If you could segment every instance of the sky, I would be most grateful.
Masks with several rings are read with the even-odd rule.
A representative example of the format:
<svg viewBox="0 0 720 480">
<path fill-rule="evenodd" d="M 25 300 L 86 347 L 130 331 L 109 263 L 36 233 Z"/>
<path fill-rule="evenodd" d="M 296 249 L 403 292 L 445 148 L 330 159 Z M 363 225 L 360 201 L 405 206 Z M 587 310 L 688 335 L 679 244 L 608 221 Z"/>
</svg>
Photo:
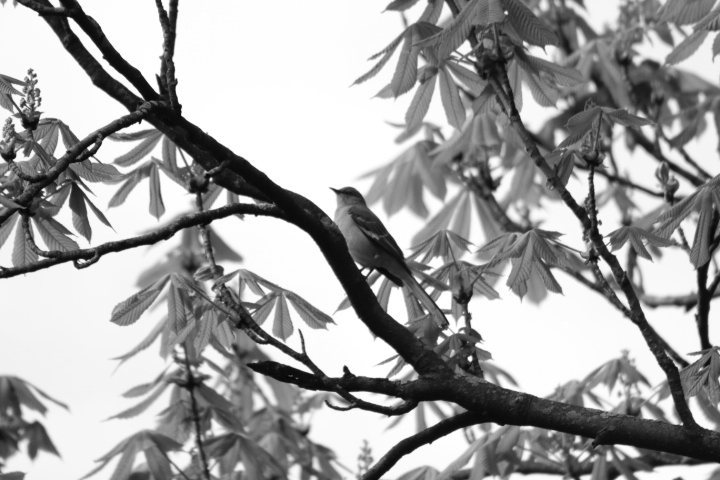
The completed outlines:
<svg viewBox="0 0 720 480">
<path fill-rule="evenodd" d="M 260 2 L 207 0 L 203 2 L 181 2 L 176 59 L 178 92 L 185 116 L 257 166 L 280 185 L 304 195 L 332 215 L 336 203 L 329 187 L 355 186 L 367 190 L 368 182 L 357 178 L 392 159 L 403 149 L 393 141 L 398 132 L 386 122 L 401 122 L 411 96 L 392 101 L 372 99 L 389 78 L 390 70 L 364 85 L 349 88 L 352 82 L 372 65 L 365 60 L 392 40 L 403 26 L 397 14 L 383 13 L 386 1 L 291 1 Z M 43 420 L 63 459 L 42 453 L 33 464 L 17 456 L 8 466 L 28 472 L 27 480 L 79 478 L 94 467 L 93 461 L 136 430 L 153 427 L 153 412 L 128 421 L 103 421 L 133 404 L 119 396 L 131 387 L 152 380 L 164 365 L 154 346 L 118 369 L 111 359 L 131 349 L 154 325 L 152 316 L 124 329 L 109 322 L 112 307 L 135 292 L 137 275 L 178 240 L 163 245 L 110 255 L 89 269 L 79 271 L 67 265 L 0 282 L 3 312 L 0 328 L 0 374 L 19 375 L 70 406 L 70 413 L 54 407 Z M 586 291 L 568 278 L 559 276 L 564 295 L 551 295 L 540 307 L 519 300 L 500 282 L 501 301 L 472 303 L 475 322 L 496 362 L 519 379 L 521 390 L 543 396 L 568 379 L 584 377 L 590 370 L 628 349 L 655 384 L 663 378 L 635 328 L 601 298 Z M 38 72 L 45 116 L 61 118 L 81 137 L 127 112 L 93 87 L 41 19 L 24 8 L 7 6 L 0 9 L 1 73 L 22 79 L 28 67 Z M 330 314 L 343 298 L 342 290 L 309 237 L 275 219 L 248 219 L 241 222 L 230 218 L 216 229 L 246 257 L 243 266 L 297 293 Z M 159 65 L 161 35 L 153 2 L 136 0 L 85 1 L 87 12 L 95 18 L 119 51 L 151 80 Z M 381 341 L 375 341 L 350 310 L 336 315 L 329 332 L 305 332 L 309 354 L 329 375 L 340 375 L 343 364 L 356 374 L 384 376 L 387 367 L 374 367 L 392 353 Z M 411 418 L 386 433 L 388 421 L 368 412 L 320 412 L 311 429 L 312 438 L 336 449 L 342 462 L 353 468 L 363 438 L 370 440 L 376 458 L 413 430 Z M 123 206 L 106 213 L 115 231 L 93 222 L 93 244 L 128 237 L 159 225 L 147 212 L 146 186 Z M 648 311 L 651 323 L 683 353 L 697 350 L 697 340 L 686 330 L 692 316 L 673 311 Z M 423 462 L 442 469 L 465 445 L 458 439 L 444 439 L 407 457 L 388 475 L 392 478 Z M 670 255 L 672 275 L 655 265 L 648 279 L 659 291 L 678 291 L 677 284 L 692 285 L 692 271 Z M 389 219 L 381 215 L 400 245 L 406 249 L 423 220 L 402 212 Z M 168 216 L 189 209 L 191 198 L 168 182 L 162 181 Z M 569 212 L 552 219 L 552 227 L 570 233 L 578 230 Z M 525 114 L 535 126 L 549 112 L 526 102 Z M 110 162 L 124 147 L 106 142 L 97 157 Z M 590 18 L 598 25 L 613 11 L 591 6 Z M 111 193 L 97 185 L 97 205 L 106 205 Z M 436 97 L 428 118 L 445 121 Z M 0 251 L 0 265 L 10 265 L 8 245 Z M 703 71 L 716 80 L 718 67 L 707 68 L 705 53 Z M 715 143 L 691 147 L 714 152 Z M 673 478 L 677 473 L 665 470 L 659 478 Z M 110 469 L 93 478 L 109 478 Z M 298 346 L 297 334 L 288 343 Z"/>
</svg>

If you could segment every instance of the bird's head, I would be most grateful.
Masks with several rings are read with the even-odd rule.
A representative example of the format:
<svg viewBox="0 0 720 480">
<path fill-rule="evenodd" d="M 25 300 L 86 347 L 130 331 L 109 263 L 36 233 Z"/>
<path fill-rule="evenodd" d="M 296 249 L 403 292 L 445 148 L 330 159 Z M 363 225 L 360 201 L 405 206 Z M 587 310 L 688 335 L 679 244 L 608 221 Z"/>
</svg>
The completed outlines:
<svg viewBox="0 0 720 480">
<path fill-rule="evenodd" d="M 365 201 L 363 197 L 358 190 L 352 187 L 346 187 L 339 189 L 330 188 L 336 195 L 338 208 L 339 207 L 350 205 L 365 205 Z"/>
</svg>

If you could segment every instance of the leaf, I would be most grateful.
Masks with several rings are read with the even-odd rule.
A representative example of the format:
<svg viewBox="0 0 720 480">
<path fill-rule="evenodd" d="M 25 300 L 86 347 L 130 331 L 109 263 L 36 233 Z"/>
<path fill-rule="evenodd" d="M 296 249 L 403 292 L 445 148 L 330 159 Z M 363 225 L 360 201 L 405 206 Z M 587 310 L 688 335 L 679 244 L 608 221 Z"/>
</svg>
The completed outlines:
<svg viewBox="0 0 720 480">
<path fill-rule="evenodd" d="M 327 323 L 335 323 L 331 317 L 321 311 L 293 292 L 288 292 L 285 296 L 290 303 L 301 318 L 310 328 L 317 329 L 327 329 Z"/>
<path fill-rule="evenodd" d="M 394 98 L 396 98 L 412 89 L 417 79 L 417 63 L 420 48 L 412 46 L 413 36 L 412 28 L 405 31 L 403 44 L 400 50 L 400 56 L 390 84 L 390 89 Z"/>
<path fill-rule="evenodd" d="M 0 480 L 24 480 L 25 476 L 25 472 L 20 472 L 16 471 L 14 472 L 0 473 Z"/>
<path fill-rule="evenodd" d="M 537 70 L 542 71 L 550 75 L 557 84 L 564 87 L 572 87 L 584 82 L 585 78 L 579 70 L 573 68 L 563 67 L 554 63 L 545 60 L 541 58 L 530 55 L 523 52 L 523 57 L 526 62 Z"/>
<path fill-rule="evenodd" d="M 394 0 L 386 7 L 386 11 L 388 10 L 399 11 L 403 11 L 408 9 L 415 5 L 419 0 Z"/>
<path fill-rule="evenodd" d="M 32 264 L 38 260 L 38 255 L 30 246 L 26 241 L 24 229 L 20 225 L 16 230 L 13 252 L 11 259 L 14 266 L 18 267 Z"/>
<path fill-rule="evenodd" d="M 639 256 L 652 261 L 650 254 L 645 248 L 643 244 L 643 239 L 647 241 L 648 243 L 657 247 L 667 247 L 673 245 L 672 241 L 656 235 L 641 228 L 633 226 L 624 226 L 606 235 L 609 239 L 613 251 L 619 250 L 629 239 L 633 248 Z"/>
<path fill-rule="evenodd" d="M 116 207 L 122 205 L 132 191 L 139 183 L 143 179 L 150 175 L 150 164 L 135 170 L 116 192 L 110 200 L 108 204 L 108 208 Z"/>
<path fill-rule="evenodd" d="M 456 196 L 451 199 L 428 221 L 426 223 L 424 227 L 414 235 L 411 241 L 412 244 L 417 244 L 429 238 L 438 231 L 447 229 L 459 204 L 463 201 L 468 194 L 466 189 L 460 190 Z"/>
<path fill-rule="evenodd" d="M 115 159 L 113 163 L 124 167 L 133 165 L 148 155 L 156 146 L 162 137 L 162 133 L 158 130 L 154 130 L 143 137 L 143 141 L 141 142 L 125 154 Z"/>
<path fill-rule="evenodd" d="M 167 275 L 157 281 L 116 305 L 112 311 L 111 322 L 121 326 L 126 326 L 135 323 L 144 312 L 155 300 L 171 277 Z"/>
<path fill-rule="evenodd" d="M 558 45 L 558 38 L 555 33 L 551 30 L 529 9 L 521 2 L 517 0 L 502 0 L 502 4 L 508 12 L 508 20 L 512 26 L 522 39 L 530 44 L 543 47 L 546 45 Z"/>
<path fill-rule="evenodd" d="M 421 47 L 439 45 L 438 49 L 438 56 L 441 60 L 446 58 L 461 45 L 466 41 L 472 27 L 472 22 L 474 21 L 478 4 L 478 0 L 470 0 L 448 26 L 440 32 L 417 43 L 416 46 Z"/>
<path fill-rule="evenodd" d="M 291 335 L 294 329 L 290 316 L 287 302 L 284 295 L 279 295 L 276 302 L 275 309 L 275 315 L 273 323 L 273 334 L 277 337 L 284 341 Z"/>
<path fill-rule="evenodd" d="M 629 113 L 626 109 L 613 109 L 602 107 L 605 117 L 609 118 L 613 122 L 628 127 L 638 128 L 643 126 L 654 125 L 655 122 Z"/>
<path fill-rule="evenodd" d="M 169 459 L 165 454 L 160 451 L 157 447 L 153 445 L 145 450 L 144 452 L 149 472 L 151 473 L 153 480 L 172 480 L 173 477 Z"/>
<path fill-rule="evenodd" d="M 544 107 L 554 107 L 560 95 L 560 92 L 544 81 L 538 76 L 534 75 L 523 69 L 523 76 L 530 89 L 532 95 L 535 101 L 540 105 Z"/>
<path fill-rule="evenodd" d="M 11 232 L 17 221 L 20 216 L 20 214 L 16 212 L 11 215 L 0 227 L 0 247 L 2 247 L 10 236 Z"/>
<path fill-rule="evenodd" d="M 138 353 L 144 350 L 150 346 L 164 330 L 167 323 L 167 317 L 163 317 L 141 342 L 126 353 L 120 356 L 112 358 L 114 360 L 120 360 L 121 364 Z"/>
<path fill-rule="evenodd" d="M 418 88 L 405 115 L 405 121 L 407 126 L 407 130 L 411 130 L 421 124 L 429 108 L 437 78 L 437 74 L 433 74 L 430 78 L 426 78 L 424 82 Z"/>
<path fill-rule="evenodd" d="M 479 95 L 487 85 L 487 81 L 481 79 L 476 72 L 472 71 L 453 61 L 448 60 L 443 64 L 452 73 L 455 78 L 459 80 L 475 95 Z"/>
<path fill-rule="evenodd" d="M 374 77 L 382 69 L 392 56 L 395 51 L 404 37 L 405 31 L 397 37 L 384 49 L 380 52 L 370 57 L 370 61 L 380 55 L 384 56 L 366 73 L 354 81 L 352 85 L 360 84 Z"/>
<path fill-rule="evenodd" d="M 125 142 L 136 141 L 153 137 L 157 134 L 158 130 L 154 128 L 146 129 L 128 133 L 115 133 L 110 135 L 109 138 L 115 141 Z"/>
<path fill-rule="evenodd" d="M 693 33 L 687 37 L 668 54 L 664 63 L 671 65 L 675 65 L 685 60 L 694 54 L 702 44 L 709 32 L 706 30 L 701 30 Z"/>
<path fill-rule="evenodd" d="M 155 218 L 159 219 L 165 212 L 165 208 L 162 197 L 158 167 L 153 163 L 150 169 L 149 181 L 150 191 L 150 198 L 149 211 Z"/>
<path fill-rule="evenodd" d="M 84 180 L 95 183 L 100 182 L 106 184 L 113 184 L 118 183 L 124 179 L 125 175 L 121 174 L 113 165 L 96 163 L 92 163 L 88 160 L 83 161 L 83 162 L 70 164 L 69 168 Z"/>
<path fill-rule="evenodd" d="M 499 0 L 481 0 L 478 4 L 475 21 L 480 25 L 484 26 L 494 24 L 502 24 L 505 20 L 505 16 L 504 9 Z"/>
<path fill-rule="evenodd" d="M 569 131 L 568 137 L 559 144 L 556 150 L 566 148 L 571 145 L 578 142 L 583 139 L 585 135 L 591 132 L 595 123 L 603 111 L 600 107 L 594 107 L 588 110 L 585 110 L 575 115 L 568 120 L 566 127 Z"/>
<path fill-rule="evenodd" d="M 57 221 L 50 217 L 44 218 L 37 214 L 32 220 L 42 239 L 50 250 L 61 251 L 65 252 L 79 249 L 78 244 L 73 240 L 67 236 L 68 230 Z"/>
<path fill-rule="evenodd" d="M 72 212 L 72 221 L 75 228 L 86 240 L 90 241 L 92 236 L 92 231 L 88 217 L 84 194 L 76 183 L 73 183 L 71 187 L 70 200 L 69 205 Z"/>
<path fill-rule="evenodd" d="M 458 88 L 446 67 L 444 67 L 439 71 L 440 81 L 440 93 L 443 106 L 449 123 L 457 129 L 461 131 L 465 122 L 466 116 L 465 108 L 460 97 Z"/>
<path fill-rule="evenodd" d="M 179 288 L 174 281 L 172 281 L 169 288 L 167 298 L 167 306 L 168 324 L 170 331 L 175 333 L 177 336 L 187 325 L 188 321 L 185 304 L 189 301 L 184 289 Z M 171 279 L 174 279 L 178 274 L 171 274 Z"/>
<path fill-rule="evenodd" d="M 121 412 L 106 419 L 106 420 L 119 419 L 127 419 L 136 417 L 144 412 L 162 395 L 169 385 L 167 382 L 162 382 L 152 391 L 153 392 L 140 402 L 133 406 Z"/>
</svg>

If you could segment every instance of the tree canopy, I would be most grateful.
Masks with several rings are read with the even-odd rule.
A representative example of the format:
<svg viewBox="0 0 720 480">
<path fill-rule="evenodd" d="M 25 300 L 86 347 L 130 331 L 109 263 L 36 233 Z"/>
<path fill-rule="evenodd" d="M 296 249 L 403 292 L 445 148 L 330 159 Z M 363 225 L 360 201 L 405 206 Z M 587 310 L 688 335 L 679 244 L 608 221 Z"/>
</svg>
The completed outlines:
<svg viewBox="0 0 720 480">
<path fill-rule="evenodd" d="M 107 304 L 110 323 L 124 328 L 152 316 L 156 325 L 116 361 L 122 366 L 148 348 L 159 349 L 163 367 L 123 394 L 133 403 L 110 419 L 129 419 L 160 406 L 157 422 L 117 441 L 86 474 L 123 479 L 358 478 L 442 479 L 531 474 L 609 479 L 672 466 L 692 467 L 720 461 L 720 352 L 713 342 L 713 300 L 720 295 L 716 255 L 720 240 L 720 186 L 714 162 L 720 148 L 720 88 L 715 80 L 682 68 L 681 62 L 702 55 L 708 64 L 720 51 L 720 7 L 712 0 L 620 0 L 615 23 L 599 29 L 582 0 L 393 0 L 382 13 L 403 20 L 352 85 L 377 85 L 377 99 L 408 98 L 403 118 L 393 125 L 400 154 L 365 175 L 367 203 L 390 217 L 405 210 L 423 219 L 406 257 L 411 271 L 452 320 L 449 327 L 438 323 L 407 287 L 400 288 L 378 271 L 359 271 L 336 224 L 304 191 L 292 191 L 277 180 L 291 164 L 314 169 L 311 138 L 295 158 L 275 158 L 271 151 L 246 154 L 240 141 L 211 134 L 215 118 L 189 118 L 197 98 L 182 91 L 183 30 L 192 31 L 179 0 L 154 2 L 160 61 L 149 76 L 77 0 L 16 0 L 17 7 L 37 14 L 28 30 L 47 28 L 65 52 L 63 61 L 126 112 L 83 132 L 44 112 L 41 86 L 54 81 L 35 72 L 0 72 L 0 106 L 8 111 L 0 144 L 0 249 L 11 264 L 0 267 L 0 278 L 17 279 L 68 264 L 88 275 L 112 253 L 120 255 L 176 237 L 180 243 L 148 264 L 127 266 L 138 275 L 136 292 Z M 547 395 L 530 394 L 495 356 L 524 354 L 509 346 L 520 333 L 505 326 L 506 352 L 484 341 L 489 330 L 502 327 L 501 318 L 487 318 L 488 302 L 520 298 L 524 315 L 535 315 L 569 289 L 566 327 L 543 338 L 544 349 L 591 352 L 592 328 L 577 320 L 603 307 L 643 339 L 642 352 L 622 351 L 574 379 L 543 370 L 540 359 L 523 358 L 522 365 L 546 383 Z M 310 291 L 317 276 L 334 274 L 347 296 L 331 314 L 262 270 L 277 257 L 250 264 L 241 239 L 224 237 L 220 227 L 252 217 L 286 225 L 313 243 L 325 263 L 304 274 Z M 0 479 L 23 479 L 24 473 L 7 469 L 4 461 L 20 455 L 60 454 L 38 414 L 69 407 L 34 379 L 0 375 Z M 415 432 L 380 452 L 371 438 L 359 448 L 357 465 L 342 464 L 334 452 L 335 439 L 312 436 L 313 414 L 323 409 L 391 417 L 390 427 L 412 417 Z M 304 331 L 321 330 L 329 343 L 344 325 L 330 327 L 346 312 L 392 350 L 380 375 L 350 368 L 352 341 L 341 345 L 342 358 L 319 362 L 323 345 L 305 340 Z M 108 209 L 125 208 L 140 216 L 138 197 L 160 225 L 143 233 L 119 231 L 113 240 L 98 242 L 92 236 L 100 225 L 112 228 Z M 277 111 L 276 126 L 245 118 L 241 107 L 229 114 L 250 129 L 273 129 L 295 113 L 281 110 L 284 96 L 301 95 L 308 72 L 287 74 L 286 85 L 261 100 Z M 453 434 L 465 444 L 437 466 L 420 464 L 408 472 L 394 468 L 400 459 Z M 221 73 L 208 72 L 210 105 L 217 118 L 228 114 L 223 98 L 234 93 Z M 666 311 L 693 342 L 693 351 L 678 350 L 679 337 L 663 335 L 656 312 Z M 201 46 L 237 56 L 256 46 L 214 41 Z M 302 55 L 301 38 L 265 59 L 280 63 L 285 55 Z M 82 297 L 68 284 L 58 286 L 69 309 Z M 635 360 L 641 354 L 653 360 L 650 373 Z M 21 51 L 28 65 L 43 51 Z M 93 114 L 93 105 L 78 100 L 77 107 Z M 671 291 L 659 286 L 658 278 L 670 279 Z M 95 190 L 107 196 L 107 206 L 96 199 Z M 444 118 L 427 117 L 432 105 Z M 338 152 L 337 173 L 347 168 Z M 262 226 L 243 234 L 262 236 Z"/>
</svg>

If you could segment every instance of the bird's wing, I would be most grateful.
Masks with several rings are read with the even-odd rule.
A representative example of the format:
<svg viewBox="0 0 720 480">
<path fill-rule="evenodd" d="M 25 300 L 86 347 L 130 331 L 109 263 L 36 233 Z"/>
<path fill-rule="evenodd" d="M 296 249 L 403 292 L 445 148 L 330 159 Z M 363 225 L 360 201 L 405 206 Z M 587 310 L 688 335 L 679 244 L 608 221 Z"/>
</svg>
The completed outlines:
<svg viewBox="0 0 720 480">
<path fill-rule="evenodd" d="M 398 258 L 404 262 L 404 256 L 400 248 L 380 220 L 370 211 L 365 211 L 351 207 L 348 212 L 355 223 L 364 235 L 394 257 Z"/>
</svg>

